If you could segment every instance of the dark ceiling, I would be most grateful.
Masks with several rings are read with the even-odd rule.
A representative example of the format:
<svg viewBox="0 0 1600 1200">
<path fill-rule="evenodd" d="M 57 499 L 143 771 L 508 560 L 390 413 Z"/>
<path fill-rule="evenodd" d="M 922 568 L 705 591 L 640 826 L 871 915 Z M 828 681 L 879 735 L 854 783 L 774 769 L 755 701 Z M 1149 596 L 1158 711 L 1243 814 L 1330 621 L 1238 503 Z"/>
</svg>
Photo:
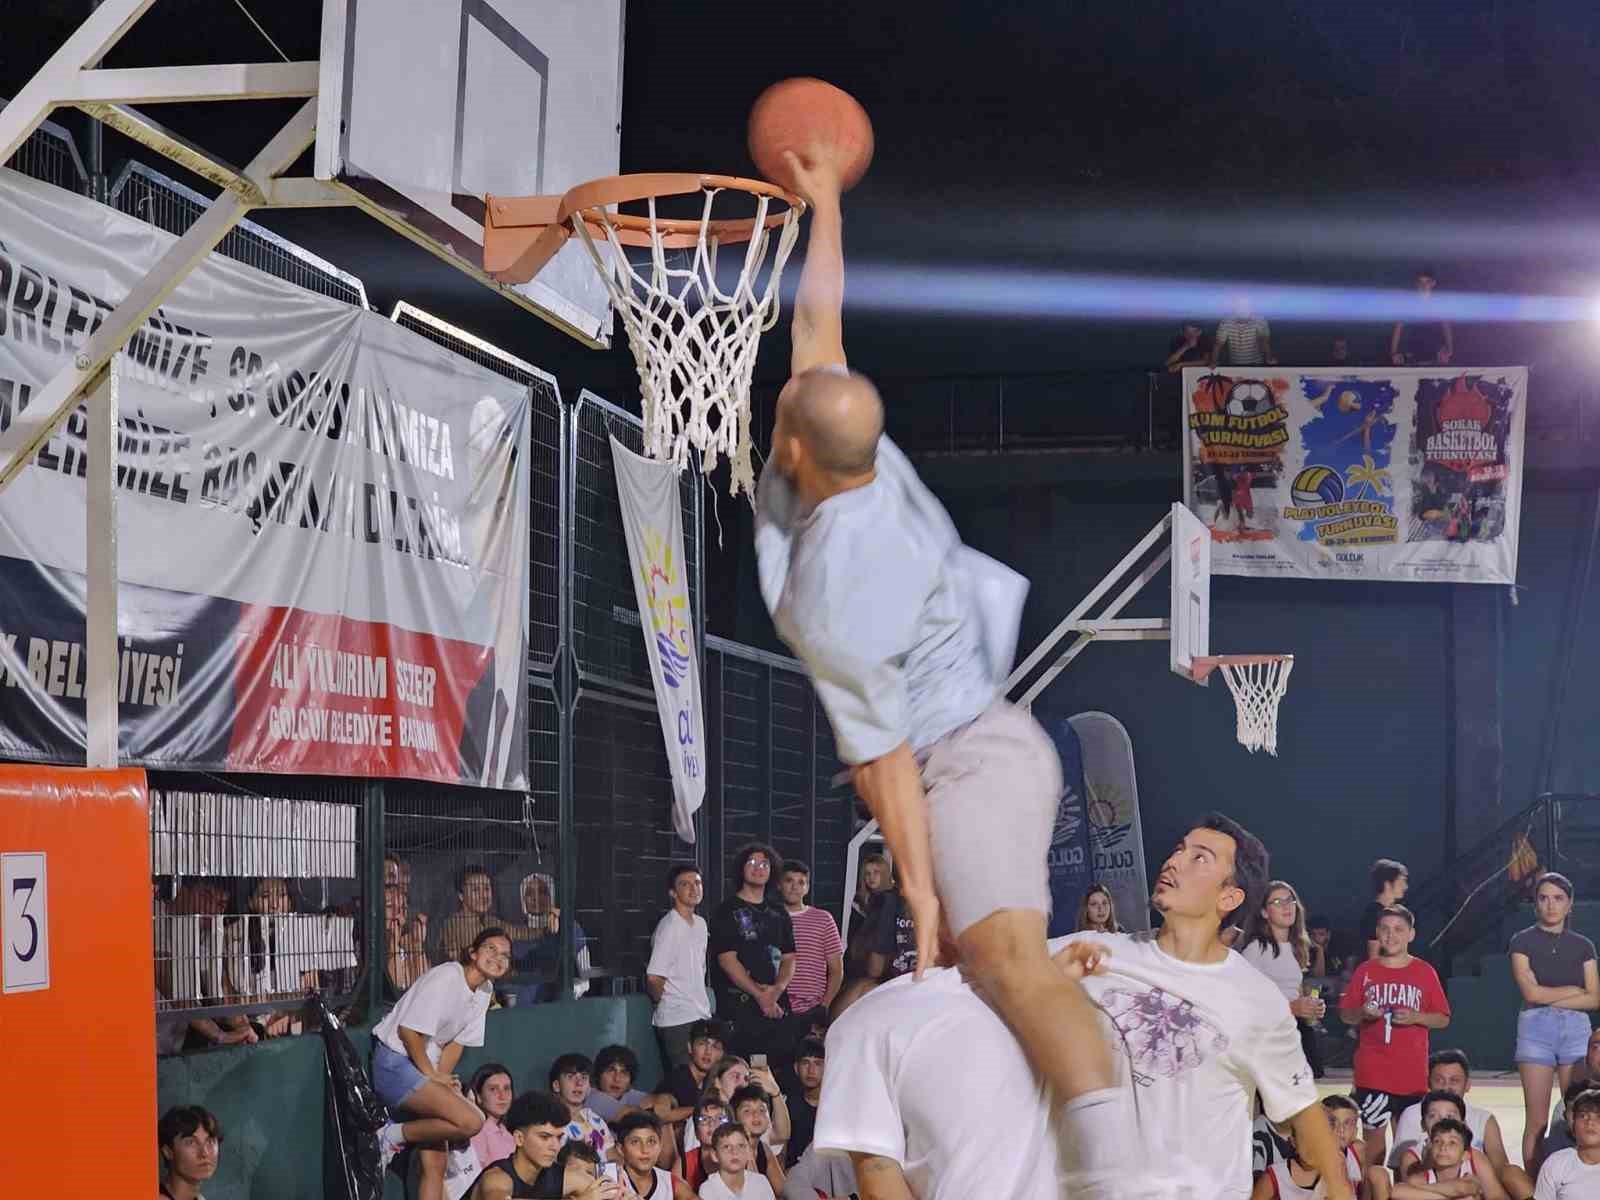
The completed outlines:
<svg viewBox="0 0 1600 1200">
<path fill-rule="evenodd" d="M 1584 0 L 1350 0 L 1216 0 L 1158 5 L 1066 0 L 924 0 L 916 5 L 820 0 L 799 7 L 703 0 L 631 0 L 627 28 L 622 169 L 751 170 L 743 146 L 743 115 L 765 84 L 789 74 L 820 74 L 858 95 L 875 120 L 879 157 L 846 209 L 850 261 L 1033 271 L 1082 271 L 1403 286 L 1419 259 L 1437 260 L 1448 284 L 1469 290 L 1600 291 L 1600 221 L 1592 216 L 1600 183 L 1600 6 Z M 403 296 L 557 372 L 565 390 L 588 385 L 624 398 L 632 373 L 624 352 L 588 353 L 356 212 L 263 213 L 258 219 L 363 278 L 380 308 Z M 1138 363 L 1160 353 L 1167 323 L 864 314 L 846 314 L 852 358 L 883 374 L 988 373 Z M 269 59 L 276 56 L 231 0 L 159 0 L 107 62 L 117 66 Z M 17 2 L 0 43 L 0 93 L 13 94 L 83 16 L 88 0 Z M 232 161 L 246 161 L 293 107 L 269 103 L 170 107 L 157 116 Z M 318 55 L 320 0 L 244 0 L 291 59 Z M 760 373 L 782 374 L 782 335 L 771 337 Z M 111 161 L 136 148 L 108 137 Z"/>
</svg>

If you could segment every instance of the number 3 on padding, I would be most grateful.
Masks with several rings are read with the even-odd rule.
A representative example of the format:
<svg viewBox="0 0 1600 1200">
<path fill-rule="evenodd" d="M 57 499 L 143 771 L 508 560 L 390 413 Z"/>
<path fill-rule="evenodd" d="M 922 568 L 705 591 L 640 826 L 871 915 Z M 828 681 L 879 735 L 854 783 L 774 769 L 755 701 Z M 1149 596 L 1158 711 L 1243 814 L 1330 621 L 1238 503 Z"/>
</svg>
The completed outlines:
<svg viewBox="0 0 1600 1200">
<path fill-rule="evenodd" d="M 28 912 L 28 907 L 37 886 L 37 879 L 33 877 L 15 877 L 11 884 L 13 896 L 20 891 L 25 893 L 21 903 L 18 907 L 17 915 L 29 925 L 29 940 L 26 949 L 13 942 L 12 951 L 20 962 L 31 962 L 38 950 L 39 940 L 39 928 L 37 918 Z"/>
<path fill-rule="evenodd" d="M 3 992 L 10 993 L 49 989 L 51 946 L 49 920 L 49 894 L 47 878 L 47 854 L 40 852 L 11 852 L 0 855 L 0 899 L 4 900 L 3 938 L 0 942 L 0 956 L 3 960 Z"/>
</svg>

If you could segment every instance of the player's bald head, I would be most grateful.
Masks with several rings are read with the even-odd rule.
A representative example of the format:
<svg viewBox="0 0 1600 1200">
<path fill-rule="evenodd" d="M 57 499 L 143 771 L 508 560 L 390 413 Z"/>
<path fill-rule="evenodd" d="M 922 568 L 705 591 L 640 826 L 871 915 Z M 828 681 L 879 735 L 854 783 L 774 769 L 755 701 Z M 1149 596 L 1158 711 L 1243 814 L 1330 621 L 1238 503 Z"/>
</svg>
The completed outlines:
<svg viewBox="0 0 1600 1200">
<path fill-rule="evenodd" d="M 876 388 L 866 377 L 855 373 L 842 374 L 830 369 L 812 369 L 792 379 L 783 396 L 792 433 L 803 441 L 810 457 L 820 469 L 841 476 L 859 475 L 874 468 L 877 445 L 884 428 L 884 409 Z"/>
</svg>

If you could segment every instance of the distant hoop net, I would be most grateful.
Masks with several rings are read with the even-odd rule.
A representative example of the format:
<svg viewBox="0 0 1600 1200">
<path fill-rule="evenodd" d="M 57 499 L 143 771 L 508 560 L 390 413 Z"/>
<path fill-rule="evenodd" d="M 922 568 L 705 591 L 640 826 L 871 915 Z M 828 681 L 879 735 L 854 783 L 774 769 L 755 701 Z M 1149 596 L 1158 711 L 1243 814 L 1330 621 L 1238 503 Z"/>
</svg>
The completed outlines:
<svg viewBox="0 0 1600 1200">
<path fill-rule="evenodd" d="M 693 447 L 707 471 L 724 455 L 731 465 L 731 494 L 754 493 L 749 396 L 760 336 L 778 320 L 780 277 L 797 238 L 805 202 L 776 185 L 758 180 L 713 175 L 661 174 L 613 177 L 578 186 L 564 195 L 554 212 L 533 207 L 541 201 L 489 197 L 489 226 L 538 228 L 536 238 L 524 234 L 517 245 L 501 250 L 502 263 L 491 263 L 486 231 L 486 269 L 508 281 L 530 278 L 575 233 L 598 270 L 626 332 L 640 378 L 646 454 L 684 469 Z M 697 192 L 702 196 L 699 218 L 670 218 L 657 215 L 657 200 Z M 745 244 L 737 275 L 718 279 L 720 247 Z M 718 202 L 732 195 L 753 197 L 754 215 L 729 218 Z M 618 204 L 643 202 L 642 214 L 618 212 Z M 628 258 L 629 248 L 649 250 L 637 265 Z"/>
<path fill-rule="evenodd" d="M 1193 659 L 1192 678 L 1201 683 L 1212 670 L 1220 668 L 1234 699 L 1236 710 L 1236 738 L 1251 753 L 1264 749 L 1275 757 L 1277 752 L 1277 720 L 1279 705 L 1286 692 L 1294 661 L 1293 655 L 1229 655 L 1200 657 Z"/>
</svg>

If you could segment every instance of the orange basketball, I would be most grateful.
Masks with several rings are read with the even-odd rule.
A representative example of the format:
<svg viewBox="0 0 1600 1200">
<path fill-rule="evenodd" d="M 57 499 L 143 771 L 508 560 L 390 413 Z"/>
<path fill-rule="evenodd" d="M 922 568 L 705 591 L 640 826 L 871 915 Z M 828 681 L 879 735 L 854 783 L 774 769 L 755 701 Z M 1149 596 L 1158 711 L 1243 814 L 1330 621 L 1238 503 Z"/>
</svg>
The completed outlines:
<svg viewBox="0 0 1600 1200">
<path fill-rule="evenodd" d="M 764 91 L 753 106 L 748 123 L 748 147 L 755 163 L 762 176 L 791 190 L 795 189 L 782 155 L 790 149 L 803 156 L 814 148 L 824 148 L 835 156 L 840 166 L 842 190 L 852 189 L 869 167 L 874 151 L 873 127 L 864 109 L 850 94 L 816 78 L 796 77 L 777 82 Z"/>
</svg>

